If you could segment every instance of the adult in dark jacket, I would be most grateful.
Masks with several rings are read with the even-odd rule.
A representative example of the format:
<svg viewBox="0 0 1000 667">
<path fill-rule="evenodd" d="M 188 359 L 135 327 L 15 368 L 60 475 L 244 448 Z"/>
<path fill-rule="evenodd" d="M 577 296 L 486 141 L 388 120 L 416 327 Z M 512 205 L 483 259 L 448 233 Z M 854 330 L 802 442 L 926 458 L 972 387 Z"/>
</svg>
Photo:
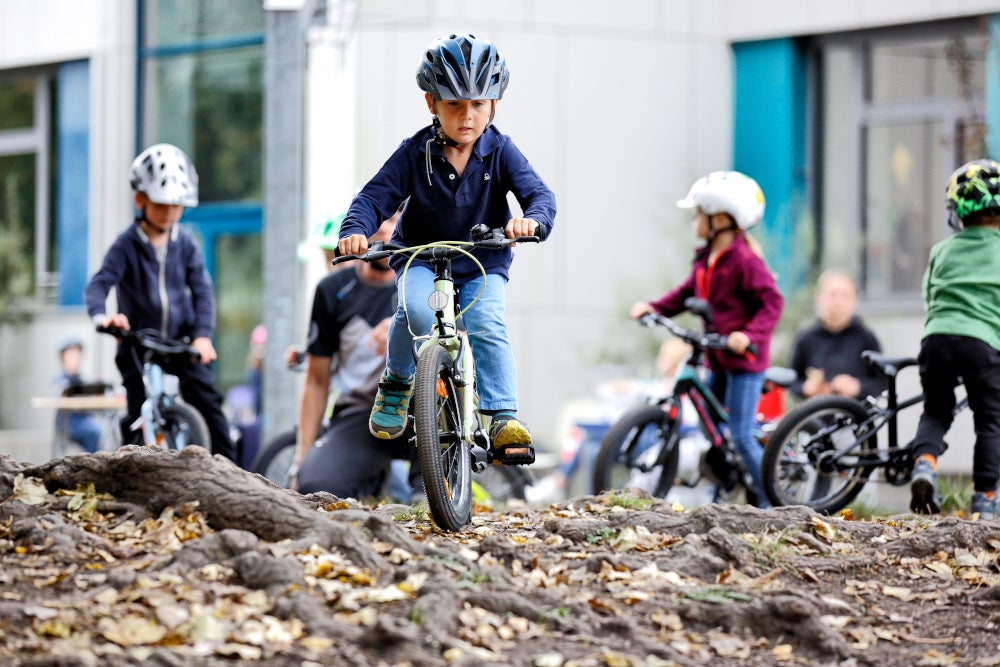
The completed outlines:
<svg viewBox="0 0 1000 667">
<path fill-rule="evenodd" d="M 857 303 L 857 289 L 854 280 L 846 272 L 831 269 L 824 272 L 818 280 L 815 298 L 818 320 L 798 335 L 794 344 L 791 365 L 799 377 L 789 390 L 801 397 L 806 398 L 817 395 L 836 394 L 854 398 L 863 398 L 869 395 L 879 395 L 885 388 L 885 378 L 862 360 L 861 353 L 866 350 L 882 350 L 878 338 L 855 314 Z"/>
<path fill-rule="evenodd" d="M 198 205 L 198 177 L 193 164 L 184 152 L 171 144 L 155 144 L 144 151 L 131 163 L 130 178 L 138 214 L 133 224 L 120 233 L 107 252 L 98 271 L 90 279 L 85 289 L 85 299 L 89 316 L 97 326 L 116 326 L 127 330 L 152 328 L 175 338 L 188 337 L 201 356 L 201 362 L 171 368 L 169 372 L 179 376 L 182 397 L 201 413 L 209 428 L 212 452 L 236 461 L 235 448 L 229 436 L 228 423 L 221 409 L 223 397 L 215 386 L 208 365 L 217 358 L 212 340 L 215 324 L 215 305 L 212 282 L 204 266 L 204 259 L 192 236 L 177 225 L 185 207 Z M 131 441 L 129 425 L 137 419 L 145 396 L 141 357 L 130 343 L 121 342 L 115 358 L 127 393 L 128 415 L 122 422 L 124 442 Z M 111 288 L 115 288 L 118 312 L 112 315 L 106 314 L 106 300 Z"/>
</svg>

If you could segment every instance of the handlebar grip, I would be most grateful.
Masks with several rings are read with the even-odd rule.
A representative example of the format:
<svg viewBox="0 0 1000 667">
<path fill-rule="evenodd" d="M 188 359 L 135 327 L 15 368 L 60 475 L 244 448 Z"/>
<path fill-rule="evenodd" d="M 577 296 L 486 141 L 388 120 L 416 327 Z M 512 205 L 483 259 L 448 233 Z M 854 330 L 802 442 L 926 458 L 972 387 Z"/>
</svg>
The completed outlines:
<svg viewBox="0 0 1000 667">
<path fill-rule="evenodd" d="M 757 357 L 759 354 L 759 347 L 755 343 L 751 343 L 746 349 L 745 353 L 753 357 Z"/>
<path fill-rule="evenodd" d="M 545 240 L 547 236 L 547 232 L 545 227 L 539 223 L 536 227 L 534 235 L 540 242 Z"/>
</svg>

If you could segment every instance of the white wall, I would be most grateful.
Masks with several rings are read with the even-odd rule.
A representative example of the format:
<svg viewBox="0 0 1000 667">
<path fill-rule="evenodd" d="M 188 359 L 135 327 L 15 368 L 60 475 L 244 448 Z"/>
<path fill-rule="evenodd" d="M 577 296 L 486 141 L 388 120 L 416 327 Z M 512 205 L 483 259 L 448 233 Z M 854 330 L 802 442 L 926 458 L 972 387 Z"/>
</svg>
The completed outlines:
<svg viewBox="0 0 1000 667">
<path fill-rule="evenodd" d="M 39 0 L 31 2 L 0 0 L 0 70 L 56 65 L 64 61 L 89 60 L 90 68 L 90 237 L 79 241 L 88 244 L 91 271 L 95 270 L 107 246 L 131 216 L 127 170 L 133 156 L 135 95 L 135 2 L 131 0 Z M 5 429 L 47 429 L 51 426 L 52 412 L 30 408 L 30 397 L 50 395 L 58 367 L 55 350 L 59 339 L 68 334 L 81 335 L 87 344 L 85 369 L 91 376 L 118 377 L 113 361 L 114 340 L 94 333 L 82 309 L 42 311 L 28 327 L 3 327 L 0 333 L 0 413 Z"/>
<path fill-rule="evenodd" d="M 541 246 L 519 248 L 508 296 L 523 413 L 541 440 L 552 442 L 559 409 L 568 398 L 590 395 L 594 382 L 622 366 L 649 367 L 649 341 L 625 316 L 632 300 L 658 296 L 687 273 L 692 243 L 687 217 L 672 206 L 702 172 L 731 166 L 731 40 L 818 33 L 1000 11 L 1000 0 L 847 0 L 821 3 L 784 0 L 513 0 L 492 3 L 455 0 L 360 0 L 358 21 L 343 43 L 318 44 L 310 62 L 307 173 L 307 225 L 317 220 L 370 177 L 402 139 L 430 121 L 414 76 L 420 51 L 435 37 L 456 30 L 480 32 L 498 43 L 511 66 L 511 83 L 495 119 L 499 129 L 511 135 L 556 193 L 559 209 L 553 238 Z M 129 0 L 0 0 L 0 70 L 89 58 L 91 62 L 91 221 L 94 232 L 88 242 L 92 269 L 131 212 L 124 173 L 133 155 L 135 95 L 135 1 Z M 26 407 L 27 397 L 47 390 L 53 348 L 61 328 L 87 326 L 80 313 L 54 316 L 21 333 L 0 332 L 0 412 L 7 426 L 38 424 L 39 416 Z M 873 320 L 879 333 L 913 349 L 920 323 Z M 114 374 L 110 341 L 93 342 L 95 372 Z"/>
<path fill-rule="evenodd" d="M 524 0 L 500 3 L 370 0 L 360 3 L 360 15 L 349 37 L 356 46 L 357 94 L 355 99 L 357 187 L 373 174 L 402 139 L 430 121 L 414 76 L 420 52 L 434 37 L 458 30 L 488 35 L 507 56 L 512 79 L 497 113 L 496 126 L 511 136 L 556 193 L 559 209 L 553 236 L 544 246 L 519 248 L 508 292 L 509 318 L 518 367 L 520 408 L 541 441 L 554 444 L 558 413 L 567 400 L 591 395 L 596 381 L 649 366 L 648 341 L 625 316 L 631 301 L 658 296 L 687 274 L 692 243 L 687 217 L 672 206 L 695 178 L 710 170 L 731 167 L 732 118 L 730 41 L 818 33 L 1000 11 L 1000 2 L 895 0 L 879 2 L 805 3 L 789 0 L 702 0 L 698 2 L 571 0 Z M 909 317 L 900 322 L 875 318 L 870 321 L 890 350 L 917 353 L 920 323 Z"/>
</svg>

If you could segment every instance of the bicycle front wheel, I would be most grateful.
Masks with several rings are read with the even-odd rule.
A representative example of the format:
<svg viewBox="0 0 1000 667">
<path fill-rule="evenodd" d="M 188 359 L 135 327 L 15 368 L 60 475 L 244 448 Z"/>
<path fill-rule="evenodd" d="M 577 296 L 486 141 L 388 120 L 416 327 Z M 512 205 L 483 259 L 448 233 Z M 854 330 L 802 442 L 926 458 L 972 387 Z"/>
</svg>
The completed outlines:
<svg viewBox="0 0 1000 667">
<path fill-rule="evenodd" d="M 211 444 L 208 433 L 208 428 L 202 415 L 191 406 L 181 403 L 174 403 L 161 407 L 162 426 L 156 434 L 158 443 L 165 448 L 178 451 L 189 445 L 200 445 L 211 451 Z"/>
<path fill-rule="evenodd" d="M 640 405 L 629 410 L 613 424 L 602 440 L 595 462 L 593 474 L 593 487 L 595 492 L 614 489 L 641 488 L 656 497 L 665 497 L 674 484 L 677 472 L 680 452 L 679 441 L 679 419 L 671 417 L 665 405 Z"/>
<path fill-rule="evenodd" d="M 836 512 L 850 504 L 863 489 L 874 466 L 865 464 L 877 455 L 877 434 L 862 431 L 862 426 L 870 417 L 868 410 L 859 401 L 839 396 L 822 396 L 805 401 L 786 414 L 772 434 L 765 449 L 761 465 L 762 484 L 769 499 L 774 506 L 805 505 L 824 513 Z"/>
<path fill-rule="evenodd" d="M 459 393 L 455 383 L 453 360 L 443 347 L 431 346 L 422 353 L 417 364 L 413 390 L 413 406 L 418 456 L 432 518 L 441 529 L 455 531 L 460 530 L 471 521 L 472 499 L 472 474 L 469 446 L 462 440 L 461 413 Z"/>
</svg>

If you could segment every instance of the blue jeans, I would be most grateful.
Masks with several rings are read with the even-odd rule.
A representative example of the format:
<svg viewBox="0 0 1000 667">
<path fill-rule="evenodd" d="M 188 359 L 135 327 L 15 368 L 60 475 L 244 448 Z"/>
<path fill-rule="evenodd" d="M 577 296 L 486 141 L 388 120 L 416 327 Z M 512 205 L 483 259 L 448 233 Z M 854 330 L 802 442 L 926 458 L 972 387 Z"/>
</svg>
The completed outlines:
<svg viewBox="0 0 1000 667">
<path fill-rule="evenodd" d="M 57 415 L 57 428 L 66 428 L 66 434 L 69 440 L 78 443 L 87 453 L 94 453 L 99 450 L 102 427 L 100 420 L 96 417 L 89 413 L 69 412 L 60 411 Z"/>
<path fill-rule="evenodd" d="M 473 307 L 463 315 L 464 325 L 469 334 L 477 375 L 477 387 L 480 399 L 480 408 L 488 411 L 517 410 L 515 367 L 504 316 L 506 280 L 501 275 L 489 274 L 485 277 L 486 290 Z M 400 304 L 389 329 L 387 360 L 387 368 L 390 373 L 400 378 L 411 378 L 415 372 L 414 342 L 410 332 L 417 336 L 429 334 L 434 322 L 434 314 L 426 303 L 433 289 L 434 273 L 430 268 L 412 265 L 405 275 L 405 282 L 399 285 Z M 458 286 L 459 307 L 463 309 L 476 298 L 483 284 L 484 277 L 480 276 Z"/>
<path fill-rule="evenodd" d="M 765 508 L 770 506 L 763 489 L 760 471 L 763 449 L 754 437 L 756 411 L 764 381 L 764 373 L 740 372 L 727 372 L 723 373 L 712 373 L 708 383 L 714 392 L 718 388 L 717 396 L 722 397 L 730 416 L 729 426 L 731 439 L 752 478 L 759 499 L 758 507 Z M 724 392 L 720 390 L 724 384 Z"/>
</svg>

